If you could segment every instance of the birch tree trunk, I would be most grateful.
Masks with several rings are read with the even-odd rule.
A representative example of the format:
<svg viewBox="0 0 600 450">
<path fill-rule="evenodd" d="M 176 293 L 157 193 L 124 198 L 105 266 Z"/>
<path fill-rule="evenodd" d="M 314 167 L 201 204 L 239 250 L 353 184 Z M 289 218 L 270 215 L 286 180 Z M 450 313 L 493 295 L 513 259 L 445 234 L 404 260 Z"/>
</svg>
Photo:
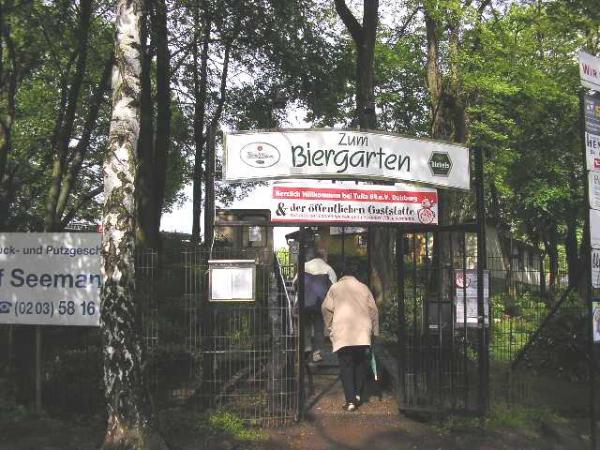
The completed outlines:
<svg viewBox="0 0 600 450">
<path fill-rule="evenodd" d="M 112 76 L 113 98 L 113 108 L 109 138 L 109 146 L 103 169 L 105 196 L 103 216 L 103 287 L 101 297 L 101 322 L 104 350 L 104 374 L 105 390 L 108 407 L 108 422 L 103 449 L 152 449 L 167 448 L 165 443 L 153 428 L 151 405 L 143 377 L 139 316 L 135 299 L 135 201 L 136 151 L 140 125 L 140 84 L 141 68 L 140 41 L 141 0 L 118 0 L 116 12 L 116 27 L 115 64 Z"/>
</svg>

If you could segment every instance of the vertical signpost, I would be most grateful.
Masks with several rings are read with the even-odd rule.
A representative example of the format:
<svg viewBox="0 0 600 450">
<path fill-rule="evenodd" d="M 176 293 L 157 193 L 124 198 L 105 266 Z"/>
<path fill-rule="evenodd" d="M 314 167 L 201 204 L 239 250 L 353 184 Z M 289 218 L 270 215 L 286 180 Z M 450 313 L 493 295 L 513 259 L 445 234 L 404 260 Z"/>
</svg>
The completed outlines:
<svg viewBox="0 0 600 450">
<path fill-rule="evenodd" d="M 600 333 L 596 333 L 596 315 L 600 316 L 597 302 L 592 301 L 592 288 L 600 287 L 599 277 L 600 273 L 600 98 L 584 88 L 581 99 L 582 130 L 584 141 L 584 162 L 586 170 L 587 180 L 585 187 L 586 197 L 589 207 L 586 216 L 585 238 L 588 269 L 585 289 L 589 320 L 589 365 L 590 387 L 590 421 L 591 443 L 593 449 L 597 449 L 596 428 L 595 389 L 595 362 L 596 344 L 600 343 Z M 600 92 L 600 59 L 584 52 L 580 52 L 579 59 L 580 78 L 582 86 L 592 91 Z"/>
</svg>

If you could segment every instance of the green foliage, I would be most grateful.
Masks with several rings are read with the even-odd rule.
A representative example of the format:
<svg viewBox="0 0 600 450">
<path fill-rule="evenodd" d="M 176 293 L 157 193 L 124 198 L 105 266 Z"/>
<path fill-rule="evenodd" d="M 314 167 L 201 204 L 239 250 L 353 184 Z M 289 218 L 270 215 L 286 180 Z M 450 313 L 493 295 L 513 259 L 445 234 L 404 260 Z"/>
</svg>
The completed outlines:
<svg viewBox="0 0 600 450">
<path fill-rule="evenodd" d="M 549 370 L 558 377 L 573 381 L 586 381 L 588 376 L 587 363 L 587 345 L 589 338 L 587 311 L 583 302 L 577 293 L 572 293 L 563 306 L 558 311 L 553 320 L 548 324 L 527 355 L 527 363 L 533 367 Z"/>
<path fill-rule="evenodd" d="M 232 412 L 224 411 L 218 411 L 209 417 L 208 422 L 212 430 L 216 432 L 229 435 L 237 439 L 247 441 L 258 441 L 266 439 L 266 434 L 260 430 L 249 428 L 246 423 Z"/>
<path fill-rule="evenodd" d="M 497 222 L 513 229 L 520 229 L 535 241 L 545 241 L 553 230 L 561 229 L 570 216 L 579 217 L 583 202 L 581 171 L 581 137 L 577 126 L 579 110 L 577 93 L 579 85 L 575 53 L 584 43 L 573 22 L 572 14 L 558 16 L 551 6 L 512 4 L 499 20 L 487 21 L 467 35 L 467 40 L 478 49 L 474 52 L 465 49 L 462 55 L 463 77 L 464 86 L 470 101 L 472 144 L 486 149 L 486 172 L 497 194 L 492 211 Z"/>
<path fill-rule="evenodd" d="M 0 392 L 0 423 L 16 423 L 30 418 L 34 415 L 31 411 L 24 406 L 19 404 L 10 398 L 10 396 L 5 392 Z"/>
<path fill-rule="evenodd" d="M 378 115 L 378 122 L 381 129 L 392 132 L 409 135 L 424 136 L 428 133 L 429 121 L 427 110 L 427 99 L 425 81 L 425 57 L 422 44 L 422 37 L 417 34 L 411 34 L 395 39 L 393 31 L 385 28 L 380 33 L 380 37 L 375 49 L 376 103 L 381 109 Z"/>
<path fill-rule="evenodd" d="M 509 407 L 505 405 L 494 405 L 485 419 L 477 417 L 459 416 L 449 415 L 435 425 L 435 429 L 442 435 L 446 435 L 454 433 L 481 433 L 485 430 L 497 430 L 501 432 L 508 430 L 518 431 L 533 438 L 537 437 L 537 434 L 542 426 L 551 423 L 557 424 L 558 423 L 563 424 L 567 421 L 549 409 L 544 407 L 531 407 L 525 406 L 515 403 Z"/>
<path fill-rule="evenodd" d="M 197 436 L 196 442 L 203 442 L 206 447 L 209 441 L 220 440 L 224 438 L 230 438 L 255 445 L 258 445 L 267 439 L 267 434 L 263 431 L 254 427 L 241 419 L 233 413 L 222 410 L 205 412 L 201 413 L 179 408 L 171 408 L 162 412 L 160 418 L 160 423 L 162 431 L 168 436 L 175 436 L 192 434 Z M 201 449 L 205 447 L 200 444 Z"/>
<path fill-rule="evenodd" d="M 527 407 L 516 404 L 510 408 L 504 405 L 498 405 L 494 406 L 489 417 L 488 422 L 489 426 L 496 428 L 509 428 L 524 431 L 535 431 L 544 423 L 560 421 L 565 421 L 547 408 L 541 407 Z"/>
<path fill-rule="evenodd" d="M 7 214 L 7 227 L 13 230 L 40 230 L 46 210 L 46 200 L 51 181 L 51 173 L 54 147 L 58 139 L 57 131 L 64 118 L 67 91 L 71 83 L 76 62 L 76 50 L 80 42 L 78 16 L 78 8 L 70 2 L 48 2 L 32 1 L 8 10 L 4 18 L 10 25 L 10 38 L 15 44 L 15 59 L 12 63 L 7 52 L 2 53 L 4 68 L 10 67 L 17 71 L 17 90 L 15 99 L 16 115 L 12 128 L 12 144 L 8 154 L 8 167 L 12 175 L 10 184 L 0 185 L 0 192 L 4 189 L 10 190 L 10 207 L 0 214 Z M 104 66 L 112 49 L 113 25 L 105 13 L 103 4 L 95 4 L 89 33 L 87 62 L 76 112 L 70 146 L 74 146 L 81 137 L 86 127 L 85 121 L 94 91 L 99 83 Z M 69 198 L 69 208 L 74 206 L 78 198 L 97 187 L 101 182 L 99 170 L 106 146 L 110 107 L 106 97 L 92 134 L 81 171 L 75 182 L 73 193 Z M 99 212 L 99 204 L 93 201 L 83 204 L 76 217 L 81 220 L 97 219 Z M 0 100 L 4 107 L 5 92 L 1 93 Z"/>
</svg>

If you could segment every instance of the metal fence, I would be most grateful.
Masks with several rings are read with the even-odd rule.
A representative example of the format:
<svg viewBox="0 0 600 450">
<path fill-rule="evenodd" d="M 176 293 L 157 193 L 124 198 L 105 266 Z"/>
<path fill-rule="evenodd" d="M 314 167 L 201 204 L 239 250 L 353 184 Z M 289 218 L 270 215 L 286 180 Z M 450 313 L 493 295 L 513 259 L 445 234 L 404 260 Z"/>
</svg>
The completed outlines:
<svg viewBox="0 0 600 450">
<path fill-rule="evenodd" d="M 448 233 L 413 233 L 404 235 L 398 247 L 400 268 L 399 277 L 400 288 L 398 337 L 401 369 L 399 399 L 401 409 L 409 411 L 446 412 L 450 411 L 479 412 L 486 400 L 481 395 L 482 383 L 486 382 L 480 344 L 481 332 L 477 327 L 476 300 L 472 294 L 477 292 L 467 281 L 476 282 L 476 252 L 467 245 L 467 232 Z M 475 315 L 471 310 L 475 301 Z"/>
<path fill-rule="evenodd" d="M 160 253 L 145 251 L 137 258 L 138 292 L 141 308 L 143 341 L 148 360 L 147 373 L 157 406 L 161 408 L 177 404 L 194 409 L 227 409 L 246 420 L 263 423 L 286 423 L 298 414 L 298 345 L 296 319 L 291 313 L 291 301 L 285 288 L 294 272 L 292 265 L 278 265 L 274 255 L 252 248 L 241 250 L 215 249 L 212 254 L 200 248 L 188 248 L 178 245 Z M 490 271 L 490 395 L 492 404 L 522 404 L 547 406 L 554 409 L 573 408 L 584 415 L 587 396 L 587 311 L 577 291 L 556 286 L 554 292 L 540 292 L 540 274 L 528 269 L 526 273 Z M 416 408 L 428 404 L 439 410 L 470 409 L 477 406 L 479 340 L 476 328 L 457 324 L 454 317 L 456 293 L 452 288 L 457 271 L 474 269 L 476 257 L 467 235 L 456 234 L 450 238 L 452 253 L 436 268 L 432 250 L 432 234 L 411 234 L 403 241 L 405 270 L 403 311 L 399 311 L 400 302 L 393 302 L 380 308 L 382 327 L 393 344 L 390 348 L 404 370 L 402 383 L 396 387 L 403 392 L 404 404 Z M 44 327 L 43 332 L 43 400 L 46 410 L 51 413 L 94 414 L 104 411 L 100 330 L 92 328 Z M 20 404 L 32 404 L 34 399 L 34 326 L 0 326 L 0 397 L 13 398 Z M 206 301 L 207 272 L 209 259 L 245 259 L 257 261 L 257 300 L 251 304 L 210 303 Z M 445 294 L 435 292 L 433 280 L 448 287 Z M 506 279 L 530 280 L 512 286 Z M 567 402 L 555 392 L 570 393 Z M 398 339 L 403 339 L 404 347 L 398 348 Z"/>
<path fill-rule="evenodd" d="M 244 420 L 273 424 L 285 423 L 297 416 L 297 328 L 291 312 L 291 300 L 287 294 L 283 272 L 273 254 L 251 249 L 236 252 L 226 249 L 216 249 L 211 253 L 202 249 L 177 246 L 161 252 L 141 251 L 136 260 L 137 289 L 141 318 L 141 332 L 146 360 L 146 376 L 158 408 L 178 405 L 194 409 L 228 409 Z M 44 327 L 43 332 L 42 390 L 44 408 L 52 414 L 95 414 L 104 413 L 101 336 L 98 328 L 68 327 Z M 0 338 L 4 344 L 0 348 L 0 398 L 14 398 L 19 404 L 32 405 L 34 401 L 34 326 L 0 326 Z M 246 259 L 256 262 L 256 302 L 221 304 L 207 302 L 208 261 L 212 259 Z"/>
<path fill-rule="evenodd" d="M 192 408 L 232 410 L 240 418 L 258 423 L 279 424 L 294 418 L 297 413 L 297 334 L 282 271 L 275 256 L 261 249 L 216 249 L 212 252 L 195 248 L 144 256 L 145 264 L 138 264 L 138 272 L 142 280 L 140 294 L 144 299 L 144 325 L 146 348 L 152 362 L 148 377 L 152 380 L 156 399 L 159 405 L 178 403 Z M 256 263 L 255 302 L 207 302 L 208 260 L 250 260 Z"/>
</svg>

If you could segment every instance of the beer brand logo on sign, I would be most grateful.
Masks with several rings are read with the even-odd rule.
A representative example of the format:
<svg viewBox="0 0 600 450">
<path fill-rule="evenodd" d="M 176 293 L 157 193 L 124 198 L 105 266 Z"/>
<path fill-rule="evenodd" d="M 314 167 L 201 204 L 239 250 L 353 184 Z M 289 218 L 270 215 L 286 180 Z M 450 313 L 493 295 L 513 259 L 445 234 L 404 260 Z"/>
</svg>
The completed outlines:
<svg viewBox="0 0 600 450">
<path fill-rule="evenodd" d="M 278 163 L 281 156 L 279 150 L 274 146 L 270 144 L 261 142 L 247 144 L 240 150 L 240 157 L 242 161 L 250 167 L 259 168 L 266 168 L 271 167 Z"/>
<path fill-rule="evenodd" d="M 448 176 L 452 168 L 452 162 L 447 152 L 432 152 L 431 156 L 429 160 L 429 165 L 433 175 L 442 176 Z"/>
</svg>

